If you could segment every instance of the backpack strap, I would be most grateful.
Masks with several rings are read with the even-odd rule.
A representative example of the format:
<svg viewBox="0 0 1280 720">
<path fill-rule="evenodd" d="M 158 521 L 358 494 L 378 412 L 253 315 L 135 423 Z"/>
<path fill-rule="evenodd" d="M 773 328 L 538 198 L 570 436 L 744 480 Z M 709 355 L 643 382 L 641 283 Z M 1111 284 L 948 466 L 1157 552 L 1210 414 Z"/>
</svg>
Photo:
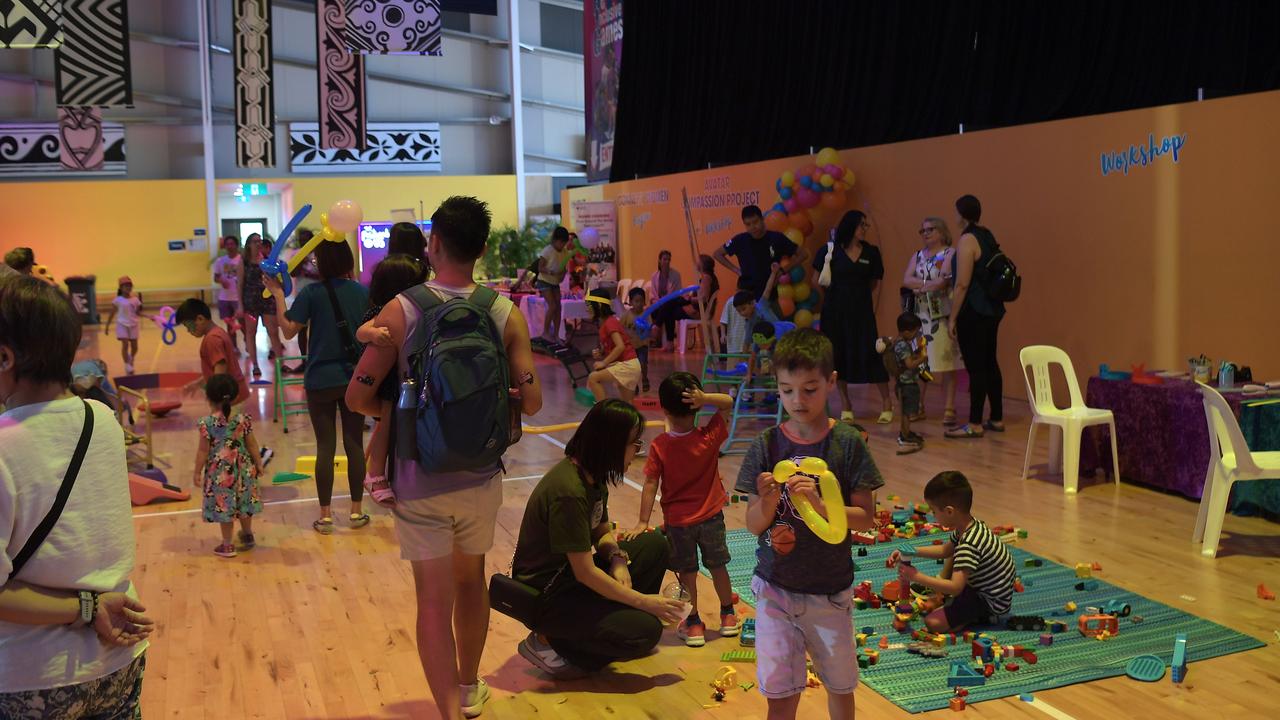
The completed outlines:
<svg viewBox="0 0 1280 720">
<path fill-rule="evenodd" d="M 497 292 L 488 286 L 482 285 L 477 285 L 467 300 L 487 312 L 492 308 L 499 296 Z"/>
<path fill-rule="evenodd" d="M 420 313 L 424 313 L 433 308 L 443 303 L 439 296 L 428 288 L 424 283 L 420 283 L 404 291 L 402 295 L 414 303 Z"/>
</svg>

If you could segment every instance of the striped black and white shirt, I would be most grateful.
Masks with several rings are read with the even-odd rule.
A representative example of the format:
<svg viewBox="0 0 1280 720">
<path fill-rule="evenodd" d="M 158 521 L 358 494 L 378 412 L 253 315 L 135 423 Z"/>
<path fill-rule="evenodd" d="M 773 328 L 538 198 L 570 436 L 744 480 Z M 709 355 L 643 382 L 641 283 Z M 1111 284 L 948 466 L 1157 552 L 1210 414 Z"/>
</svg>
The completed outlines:
<svg viewBox="0 0 1280 720">
<path fill-rule="evenodd" d="M 965 570 L 967 575 L 967 585 L 975 590 L 984 600 L 993 614 L 1002 615 L 1010 612 L 1016 571 L 1011 555 L 1005 545 L 980 521 L 975 518 L 962 535 L 958 531 L 951 536 L 954 547 L 953 570 Z"/>
</svg>

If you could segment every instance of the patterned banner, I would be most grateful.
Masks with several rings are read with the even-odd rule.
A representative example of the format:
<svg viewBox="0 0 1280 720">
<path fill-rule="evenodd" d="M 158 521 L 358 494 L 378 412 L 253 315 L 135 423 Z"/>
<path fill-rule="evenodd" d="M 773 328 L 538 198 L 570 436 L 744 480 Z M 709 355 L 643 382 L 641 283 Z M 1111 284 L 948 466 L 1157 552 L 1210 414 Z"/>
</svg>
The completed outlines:
<svg viewBox="0 0 1280 720">
<path fill-rule="evenodd" d="M 62 0 L 0 0 L 0 48 L 56 48 L 63 43 L 63 36 L 59 22 L 62 11 Z"/>
<path fill-rule="evenodd" d="M 586 135 L 588 146 L 587 178 L 591 182 L 609 180 L 612 161 L 623 33 L 622 0 L 584 0 L 584 62 Z"/>
<path fill-rule="evenodd" d="M 366 135 L 366 150 L 324 149 L 319 142 L 320 129 L 317 123 L 293 123 L 290 127 L 290 139 L 291 171 L 297 173 L 386 173 L 442 172 L 439 124 L 435 123 L 370 123 Z"/>
<path fill-rule="evenodd" d="M 342 0 L 318 0 L 316 16 L 317 26 L 318 67 L 320 144 L 324 148 L 364 149 L 367 117 L 363 55 L 349 53 L 342 36 L 346 23 L 346 17 Z"/>
<path fill-rule="evenodd" d="M 273 73 L 270 0 L 232 0 L 234 28 L 235 99 L 236 167 L 257 168 L 273 167 L 275 163 Z"/>
<path fill-rule="evenodd" d="M 353 52 L 367 54 L 393 54 L 442 55 L 441 35 L 442 25 L 439 0 L 344 0 L 346 14 L 345 43 Z"/>
<path fill-rule="evenodd" d="M 65 106 L 59 108 L 59 134 L 61 146 L 60 159 L 63 168 L 74 171 L 94 171 L 102 169 L 104 161 L 103 130 L 100 109 L 86 106 L 79 107 Z"/>
<path fill-rule="evenodd" d="M 71 169 L 63 165 L 63 133 L 59 124 L 51 123 L 13 124 L 0 125 L 0 178 L 65 176 L 72 175 L 126 175 L 125 139 L 123 125 L 116 123 L 100 123 L 96 142 L 99 156 L 102 160 L 98 169 Z M 66 136 L 77 149 L 72 151 L 73 156 L 78 153 L 83 157 L 89 157 L 83 150 L 92 146 L 95 141 L 82 127 L 74 129 Z"/>
<path fill-rule="evenodd" d="M 61 106 L 129 106 L 133 105 L 127 7 L 125 0 L 64 0 L 62 23 L 64 41 L 55 54 L 57 104 Z"/>
</svg>

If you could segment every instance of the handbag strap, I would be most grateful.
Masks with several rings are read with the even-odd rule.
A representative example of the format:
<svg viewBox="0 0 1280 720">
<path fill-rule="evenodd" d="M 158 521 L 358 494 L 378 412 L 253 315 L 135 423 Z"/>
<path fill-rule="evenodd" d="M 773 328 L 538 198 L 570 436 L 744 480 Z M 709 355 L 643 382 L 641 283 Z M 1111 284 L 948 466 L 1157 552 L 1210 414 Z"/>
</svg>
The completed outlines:
<svg viewBox="0 0 1280 720">
<path fill-rule="evenodd" d="M 343 312 L 335 289 L 330 281 L 326 280 L 322 283 L 326 289 L 343 345 L 343 351 L 346 356 L 345 362 L 352 365 L 356 364 L 360 356 L 360 352 L 351 329 Z"/>
<path fill-rule="evenodd" d="M 12 561 L 12 569 L 6 581 L 11 580 L 20 572 L 44 541 L 60 517 L 73 486 L 87 451 L 91 438 L 94 424 L 92 408 L 82 399 L 85 415 L 83 427 L 78 443 L 51 508 Z"/>
</svg>

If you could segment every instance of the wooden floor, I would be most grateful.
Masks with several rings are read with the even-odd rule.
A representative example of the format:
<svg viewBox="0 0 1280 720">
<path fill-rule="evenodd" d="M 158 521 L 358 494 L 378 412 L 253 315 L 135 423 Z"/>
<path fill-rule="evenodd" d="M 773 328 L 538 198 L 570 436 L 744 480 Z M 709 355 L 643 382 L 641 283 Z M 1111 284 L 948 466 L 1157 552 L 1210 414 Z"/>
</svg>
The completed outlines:
<svg viewBox="0 0 1280 720">
<path fill-rule="evenodd" d="M 355 531 L 342 527 L 346 501 L 335 500 L 339 531 L 328 538 L 312 532 L 314 484 L 306 482 L 264 488 L 268 508 L 258 519 L 258 548 L 229 561 L 212 555 L 218 529 L 201 521 L 197 501 L 136 508 L 137 568 L 134 574 L 143 601 L 159 623 L 149 653 L 142 708 L 149 718 L 436 718 L 415 651 L 412 573 L 399 556 L 391 516 L 375 507 L 371 526 Z M 1261 580 L 1280 590 L 1280 525 L 1257 519 L 1228 517 L 1223 549 L 1216 561 L 1201 558 L 1189 540 L 1198 505 L 1189 500 L 1126 484 L 1084 479 L 1078 497 L 1063 495 L 1060 478 L 1045 474 L 1045 437 L 1036 455 L 1041 477 L 1019 480 L 1028 420 L 1024 400 L 1008 401 L 1008 432 L 979 441 L 945 441 L 935 419 L 917 426 L 928 442 L 923 452 L 898 458 L 892 451 L 893 429 L 873 424 L 877 401 L 870 390 L 859 397 L 858 415 L 872 431 L 871 450 L 888 483 L 882 493 L 918 501 L 924 483 L 937 471 L 960 468 L 976 484 L 976 514 L 994 524 L 1018 524 L 1031 532 L 1023 547 L 1060 562 L 1098 561 L 1105 580 L 1267 641 L 1265 649 L 1194 663 L 1183 686 L 1116 678 L 1037 693 L 1036 697 L 1074 718 L 1149 717 L 1166 718 L 1261 717 L 1274 712 L 1280 664 L 1275 632 L 1280 626 L 1280 604 L 1257 600 L 1253 589 Z M 481 669 L 494 694 L 485 718 L 764 718 L 766 701 L 756 692 L 733 691 L 722 706 L 705 710 L 720 652 L 738 647 L 736 639 L 712 639 L 704 649 L 687 649 L 668 631 L 657 653 L 584 681 L 556 684 L 544 679 L 514 652 L 524 628 L 495 613 Z M 489 571 L 507 569 L 524 505 L 539 475 L 560 457 L 568 432 L 552 437 L 527 436 L 508 454 L 508 474 Z M 190 482 L 197 439 L 194 423 L 204 403 L 190 398 L 181 410 L 156 424 L 157 450 L 167 456 L 169 481 L 185 486 Z M 291 469 L 296 455 L 314 454 L 314 440 L 305 416 L 292 418 L 288 435 L 269 420 L 270 386 L 255 391 L 251 405 L 259 440 L 277 451 L 271 471 Z M 157 332 L 145 329 L 137 372 L 197 370 L 196 341 L 182 332 L 176 346 L 162 347 Z M 548 424 L 581 418 L 562 368 L 547 358 L 538 358 L 547 401 L 533 423 Z M 1013 698 L 972 705 L 967 715 L 984 718 L 1040 717 L 1042 712 Z M 855 694 L 863 718 L 896 718 L 908 715 L 867 687 Z M 612 493 L 610 514 L 621 526 L 635 522 L 640 492 L 626 485 Z M 698 372 L 701 356 L 652 354 L 654 383 L 674 367 Z M 81 355 L 103 357 L 117 373 L 122 367 L 115 339 L 97 334 Z M 826 717 L 824 691 L 809 690 L 801 705 L 800 718 Z M 727 483 L 735 479 L 741 458 L 727 456 L 720 466 Z M 742 505 L 728 510 L 729 527 L 744 527 Z M 942 414 L 936 390 L 927 399 L 931 418 Z M 642 461 L 636 461 L 630 477 L 638 480 Z M 1005 387 L 1022 392 L 1015 375 Z M 708 582 L 701 597 L 714 596 Z"/>
</svg>

